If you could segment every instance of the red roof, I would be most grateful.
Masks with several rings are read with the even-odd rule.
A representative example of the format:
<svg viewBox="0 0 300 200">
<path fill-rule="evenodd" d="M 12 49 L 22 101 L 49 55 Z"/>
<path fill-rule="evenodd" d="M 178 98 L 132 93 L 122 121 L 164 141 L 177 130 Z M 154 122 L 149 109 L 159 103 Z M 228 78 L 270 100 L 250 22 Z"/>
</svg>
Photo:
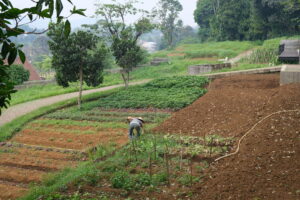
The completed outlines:
<svg viewBox="0 0 300 200">
<path fill-rule="evenodd" d="M 26 60 L 24 64 L 21 62 L 20 58 L 17 58 L 14 63 L 14 64 L 21 65 L 26 69 L 29 70 L 30 74 L 29 81 L 42 80 L 41 78 L 35 69 L 27 59 Z"/>
</svg>

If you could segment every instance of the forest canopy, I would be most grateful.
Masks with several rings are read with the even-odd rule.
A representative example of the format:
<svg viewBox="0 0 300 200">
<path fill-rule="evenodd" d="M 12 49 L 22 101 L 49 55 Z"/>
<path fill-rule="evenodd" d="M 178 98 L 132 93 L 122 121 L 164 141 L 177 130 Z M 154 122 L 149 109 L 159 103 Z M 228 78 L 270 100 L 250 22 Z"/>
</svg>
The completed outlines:
<svg viewBox="0 0 300 200">
<path fill-rule="evenodd" d="M 229 40 L 264 40 L 269 38 L 299 34 L 300 28 L 300 0 L 224 0 L 198 0 L 196 9 L 194 13 L 195 22 L 200 26 L 199 33 L 202 41 L 209 40 L 207 39 L 220 41 Z"/>
</svg>

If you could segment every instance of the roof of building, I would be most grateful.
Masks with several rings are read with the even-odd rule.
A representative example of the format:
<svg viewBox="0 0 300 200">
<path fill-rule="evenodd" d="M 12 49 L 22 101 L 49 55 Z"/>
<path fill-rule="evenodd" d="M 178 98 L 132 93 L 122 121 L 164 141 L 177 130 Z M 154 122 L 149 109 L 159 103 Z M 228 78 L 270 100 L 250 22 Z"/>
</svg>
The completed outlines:
<svg viewBox="0 0 300 200">
<path fill-rule="evenodd" d="M 25 63 L 23 64 L 20 59 L 21 58 L 17 58 L 14 63 L 14 64 L 21 65 L 26 69 L 29 70 L 30 74 L 29 81 L 42 80 L 41 78 L 35 69 L 30 62 L 26 59 Z"/>
<path fill-rule="evenodd" d="M 280 45 L 284 45 L 284 49 L 282 53 L 280 54 L 279 58 L 290 58 L 294 59 L 294 58 L 296 59 L 297 58 L 298 60 L 299 56 L 300 44 L 300 40 L 282 40 L 280 43 Z"/>
</svg>

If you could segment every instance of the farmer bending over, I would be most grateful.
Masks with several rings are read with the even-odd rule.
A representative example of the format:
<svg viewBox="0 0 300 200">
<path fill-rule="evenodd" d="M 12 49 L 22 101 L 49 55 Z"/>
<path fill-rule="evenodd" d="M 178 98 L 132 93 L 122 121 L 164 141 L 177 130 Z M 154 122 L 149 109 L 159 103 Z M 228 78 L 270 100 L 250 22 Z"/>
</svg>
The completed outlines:
<svg viewBox="0 0 300 200">
<path fill-rule="evenodd" d="M 127 118 L 127 119 L 130 124 L 129 125 L 129 138 L 132 139 L 134 138 L 134 134 L 133 133 L 134 129 L 135 129 L 137 133 L 137 137 L 139 137 L 141 133 L 141 130 L 143 126 L 144 121 L 143 120 L 141 117 L 136 118 L 130 117 Z"/>
</svg>

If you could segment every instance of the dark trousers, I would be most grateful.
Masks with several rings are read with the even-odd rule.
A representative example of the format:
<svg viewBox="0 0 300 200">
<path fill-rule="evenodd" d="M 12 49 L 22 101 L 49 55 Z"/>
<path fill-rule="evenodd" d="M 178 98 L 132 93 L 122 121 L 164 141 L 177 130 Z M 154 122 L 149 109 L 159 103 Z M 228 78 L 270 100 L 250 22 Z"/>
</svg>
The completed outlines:
<svg viewBox="0 0 300 200">
<path fill-rule="evenodd" d="M 137 132 L 137 137 L 139 137 L 141 133 L 141 129 L 140 125 L 136 124 L 130 124 L 129 131 L 129 138 L 132 139 L 134 138 L 134 133 L 133 135 L 134 128 Z"/>
</svg>

